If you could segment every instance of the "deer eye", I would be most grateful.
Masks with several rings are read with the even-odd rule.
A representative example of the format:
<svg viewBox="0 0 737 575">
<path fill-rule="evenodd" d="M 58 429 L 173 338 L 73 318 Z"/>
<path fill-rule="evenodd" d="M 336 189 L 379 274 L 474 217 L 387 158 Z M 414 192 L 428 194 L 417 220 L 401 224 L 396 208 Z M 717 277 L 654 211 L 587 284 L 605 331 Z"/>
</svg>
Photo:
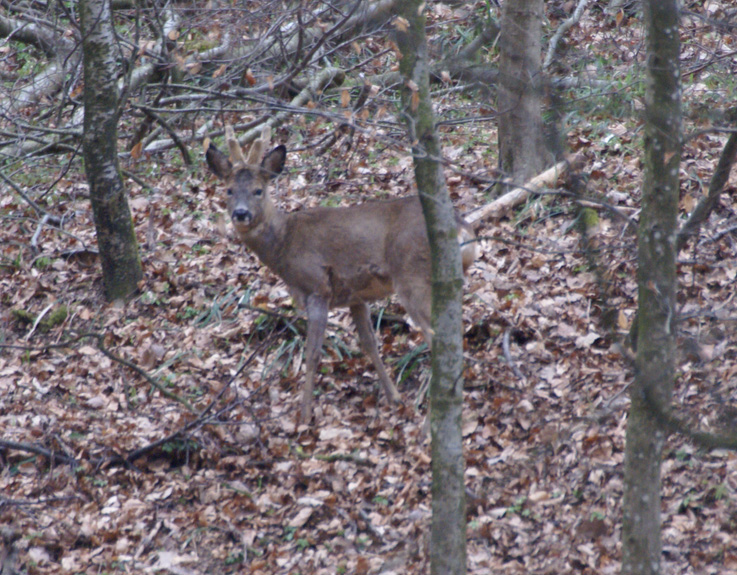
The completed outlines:
<svg viewBox="0 0 737 575">
<path fill-rule="evenodd" d="M 262 195 L 263 191 L 263 190 L 259 188 L 259 189 L 254 190 L 253 194 L 258 197 Z"/>
<path fill-rule="evenodd" d="M 233 192 L 232 188 L 228 188 L 226 192 L 228 196 L 232 196 L 233 194 Z"/>
</svg>

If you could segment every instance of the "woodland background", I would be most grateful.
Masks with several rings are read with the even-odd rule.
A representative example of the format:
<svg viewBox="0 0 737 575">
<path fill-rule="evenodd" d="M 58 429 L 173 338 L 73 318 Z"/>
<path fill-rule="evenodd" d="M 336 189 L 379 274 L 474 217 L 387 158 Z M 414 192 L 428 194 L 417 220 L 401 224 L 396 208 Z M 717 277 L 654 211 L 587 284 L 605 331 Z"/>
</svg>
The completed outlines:
<svg viewBox="0 0 737 575">
<path fill-rule="evenodd" d="M 200 144 L 203 137 L 219 138 L 225 120 L 244 132 L 267 117 L 276 120 L 274 139 L 289 146 L 288 169 L 274 193 L 284 209 L 346 204 L 411 193 L 413 176 L 401 119 L 396 116 L 396 56 L 380 1 L 371 10 L 339 13 L 340 5 L 257 2 L 135 6 L 113 2 L 128 95 L 120 120 L 120 151 L 145 273 L 138 296 L 127 305 L 104 303 L 87 188 L 80 159 L 81 83 L 74 3 L 5 2 L 0 16 L 0 219 L 0 515 L 3 567 L 29 573 L 134 572 L 211 573 L 426 573 L 430 485 L 428 447 L 422 432 L 426 407 L 427 349 L 396 303 L 375 307 L 384 358 L 399 378 L 405 406 L 393 411 L 382 398 L 369 363 L 361 355 L 346 313 L 333 313 L 324 355 L 314 427 L 296 428 L 304 325 L 281 283 L 231 238 L 223 212 L 223 188 L 205 171 Z M 467 467 L 469 573 L 611 573 L 619 570 L 623 447 L 632 364 L 626 338 L 636 308 L 635 233 L 641 186 L 643 31 L 636 3 L 590 2 L 551 55 L 545 116 L 567 151 L 585 156 L 586 211 L 563 183 L 480 230 L 480 257 L 469 273 L 464 305 L 467 370 L 464 431 Z M 732 177 L 715 212 L 679 257 L 679 370 L 674 399 L 681 416 L 703 427 L 735 433 L 737 210 Z M 428 35 L 436 73 L 433 95 L 451 195 L 461 214 L 489 201 L 498 182 L 494 86 L 498 8 L 493 2 L 430 3 Z M 681 33 L 685 142 L 681 164 L 681 214 L 684 220 L 703 196 L 734 121 L 737 13 L 730 2 L 684 2 Z M 725 451 L 701 451 L 676 435 L 669 439 L 663 466 L 663 539 L 666 573 L 737 573 L 736 455 Z M 544 24 L 543 49 L 577 6 L 549 1 Z"/>
</svg>

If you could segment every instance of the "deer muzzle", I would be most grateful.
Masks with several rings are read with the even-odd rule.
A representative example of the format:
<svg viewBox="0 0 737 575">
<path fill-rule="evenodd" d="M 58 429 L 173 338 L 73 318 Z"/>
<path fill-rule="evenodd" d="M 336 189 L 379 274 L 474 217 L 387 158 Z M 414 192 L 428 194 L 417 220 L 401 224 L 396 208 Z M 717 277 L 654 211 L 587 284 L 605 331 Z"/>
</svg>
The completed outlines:
<svg viewBox="0 0 737 575">
<path fill-rule="evenodd" d="M 240 224 L 249 225 L 253 218 L 253 216 L 249 209 L 243 208 L 238 208 L 233 211 L 231 215 L 232 221 L 236 224 Z"/>
</svg>

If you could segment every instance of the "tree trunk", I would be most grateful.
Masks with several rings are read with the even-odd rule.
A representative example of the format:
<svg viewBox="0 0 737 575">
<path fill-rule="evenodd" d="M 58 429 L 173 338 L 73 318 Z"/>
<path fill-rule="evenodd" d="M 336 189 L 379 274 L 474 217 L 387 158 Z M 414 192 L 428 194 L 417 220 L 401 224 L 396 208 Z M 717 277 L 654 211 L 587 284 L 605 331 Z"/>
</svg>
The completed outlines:
<svg viewBox="0 0 737 575">
<path fill-rule="evenodd" d="M 457 224 L 439 159 L 441 153 L 430 96 L 424 8 L 426 4 L 420 0 L 401 2 L 397 10 L 403 20 L 397 19 L 397 44 L 401 52 L 400 69 L 405 80 L 402 92 L 403 113 L 407 121 L 412 148 L 416 181 L 425 217 L 432 257 L 432 328 L 435 333 L 432 344 L 432 377 L 430 391 L 430 419 L 432 450 L 432 522 L 430 548 L 431 573 L 438 575 L 458 575 L 466 572 L 466 540 L 464 463 L 462 447 L 461 420 L 463 401 L 462 315 L 461 302 L 463 280 Z"/>
<path fill-rule="evenodd" d="M 499 146 L 499 164 L 501 171 L 512 177 L 514 183 L 521 184 L 542 171 L 549 162 L 545 144 L 545 136 L 542 118 L 542 103 L 543 87 L 541 65 L 541 48 L 543 0 L 506 0 L 503 5 L 501 32 L 499 38 L 500 55 L 499 66 L 498 104 L 499 122 L 498 134 Z"/>
<path fill-rule="evenodd" d="M 654 402 L 666 411 L 670 402 L 675 375 L 676 251 L 677 213 L 679 193 L 679 167 L 682 138 L 679 56 L 679 24 L 676 0 L 648 0 L 643 3 L 645 25 L 647 32 L 647 73 L 645 111 L 644 173 L 642 207 L 638 239 L 638 339 L 635 376 L 626 435 L 623 519 L 623 574 L 654 575 L 661 573 L 660 473 L 662 450 L 667 435 L 664 424 L 650 405 Z"/>
<path fill-rule="evenodd" d="M 126 297 L 135 292 L 142 275 L 137 243 L 123 182 L 119 170 L 117 145 L 118 91 L 116 80 L 116 56 L 114 52 L 115 40 L 108 0 L 85 0 L 80 3 L 80 17 L 83 35 L 84 83 L 84 120 L 83 151 L 102 269 L 105 295 L 109 301 Z"/>
</svg>

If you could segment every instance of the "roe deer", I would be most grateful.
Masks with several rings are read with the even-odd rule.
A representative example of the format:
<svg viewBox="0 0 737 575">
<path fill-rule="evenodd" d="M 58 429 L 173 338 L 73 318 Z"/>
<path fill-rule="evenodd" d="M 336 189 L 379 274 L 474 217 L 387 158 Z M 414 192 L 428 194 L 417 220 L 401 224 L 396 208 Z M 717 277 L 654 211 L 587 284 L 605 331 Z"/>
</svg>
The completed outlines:
<svg viewBox="0 0 737 575">
<path fill-rule="evenodd" d="M 380 357 L 367 303 L 387 297 L 396 292 L 403 306 L 423 333 L 428 345 L 432 345 L 431 312 L 431 270 L 430 251 L 421 204 L 417 196 L 385 201 L 371 201 L 357 206 L 308 209 L 288 214 L 276 208 L 267 191 L 268 183 L 283 170 L 287 149 L 280 144 L 264 156 L 270 133 L 265 130 L 253 144 L 246 159 L 235 137 L 231 126 L 226 126 L 226 140 L 230 153 L 230 159 L 206 140 L 206 160 L 211 171 L 226 183 L 227 209 L 237 235 L 263 263 L 284 280 L 297 305 L 307 310 L 306 376 L 301 405 L 301 423 L 307 423 L 311 419 L 314 380 L 327 324 L 329 308 L 348 306 L 358 333 L 360 346 L 370 358 L 386 394 L 392 402 L 400 402 L 400 395 L 389 377 Z M 474 243 L 467 243 L 461 247 L 464 272 L 471 264 L 475 256 Z M 459 227 L 464 240 L 474 237 L 471 229 L 459 219 Z"/>
</svg>

